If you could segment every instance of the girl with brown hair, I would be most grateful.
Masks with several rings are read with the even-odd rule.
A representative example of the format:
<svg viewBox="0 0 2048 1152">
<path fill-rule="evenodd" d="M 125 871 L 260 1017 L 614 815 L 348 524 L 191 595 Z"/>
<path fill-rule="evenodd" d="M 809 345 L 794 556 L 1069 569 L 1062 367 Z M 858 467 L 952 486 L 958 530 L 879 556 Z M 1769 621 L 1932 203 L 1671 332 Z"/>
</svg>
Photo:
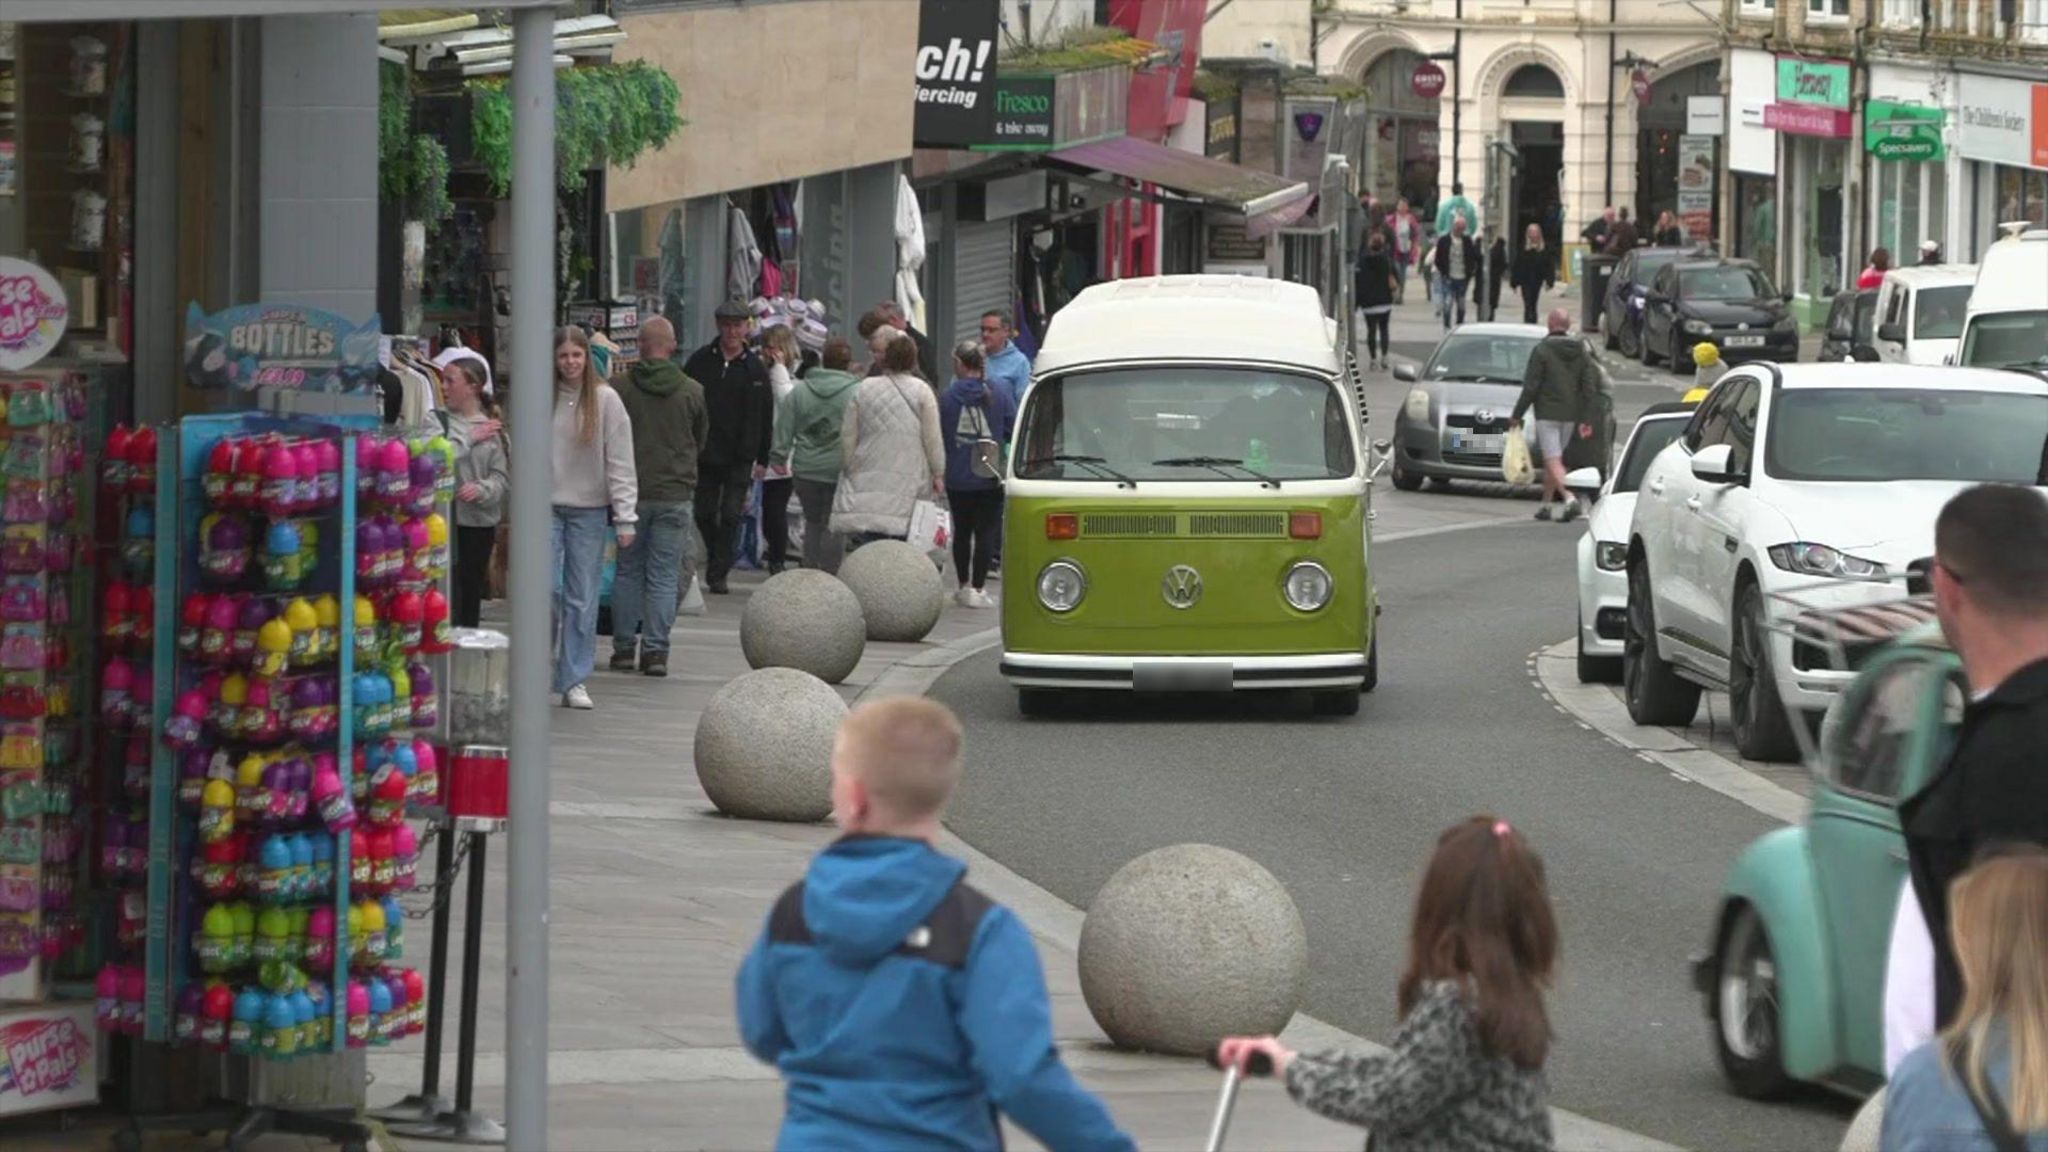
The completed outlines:
<svg viewBox="0 0 2048 1152">
<path fill-rule="evenodd" d="M 607 521 L 614 525 L 620 547 L 630 546 L 635 534 L 637 485 L 630 420 L 621 398 L 599 377 L 584 330 L 570 325 L 556 331 L 554 342 L 556 379 L 552 428 L 552 541 L 556 639 L 553 690 L 560 704 L 585 711 L 595 706 L 584 683 L 594 667 L 596 633 Z"/>
<path fill-rule="evenodd" d="M 1996 847 L 1949 887 L 1950 931 L 1962 977 L 1962 999 L 1953 1022 L 1935 1039 L 1902 1059 L 1886 1091 L 1880 1148 L 1887 1152 L 2043 1152 L 2048 1149 L 2048 849 L 2035 844 Z"/>
<path fill-rule="evenodd" d="M 1325 1117 L 1370 1128 L 1373 1152 L 1427 1149 L 1449 1152 L 1539 1152 L 1553 1147 L 1544 1068 L 1552 1036 L 1544 999 L 1557 963 L 1557 930 L 1541 859 L 1508 821 L 1476 815 L 1443 832 L 1416 897 L 1407 964 L 1396 993 L 1403 1022 L 1388 1053 L 1360 1057 L 1337 1051 L 1296 1054 L 1273 1037 L 1225 1039 L 1218 1051 L 1219 1062 L 1242 1069 L 1256 1052 L 1268 1056 L 1295 1101 Z"/>
</svg>

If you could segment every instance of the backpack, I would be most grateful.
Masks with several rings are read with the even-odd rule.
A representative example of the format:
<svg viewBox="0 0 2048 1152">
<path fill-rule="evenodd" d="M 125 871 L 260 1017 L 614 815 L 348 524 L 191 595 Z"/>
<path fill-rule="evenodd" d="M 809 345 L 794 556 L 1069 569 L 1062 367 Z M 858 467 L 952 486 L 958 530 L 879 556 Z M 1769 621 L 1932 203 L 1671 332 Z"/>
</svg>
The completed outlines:
<svg viewBox="0 0 2048 1152">
<path fill-rule="evenodd" d="M 963 404 L 960 417 L 955 430 L 956 441 L 970 446 L 970 469 L 974 475 L 988 479 L 1002 479 L 1003 459 L 1000 444 L 994 439 L 983 406 Z"/>
</svg>

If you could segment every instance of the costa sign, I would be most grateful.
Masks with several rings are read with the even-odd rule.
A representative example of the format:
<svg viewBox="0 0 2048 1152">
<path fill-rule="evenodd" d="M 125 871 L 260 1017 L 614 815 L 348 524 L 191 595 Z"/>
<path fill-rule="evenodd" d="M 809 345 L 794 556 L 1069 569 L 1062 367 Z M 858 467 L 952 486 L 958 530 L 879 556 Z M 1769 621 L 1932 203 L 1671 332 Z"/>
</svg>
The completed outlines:
<svg viewBox="0 0 2048 1152">
<path fill-rule="evenodd" d="M 1417 96 L 1427 99 L 1437 98 L 1443 91 L 1446 86 L 1446 75 L 1443 69 L 1434 61 L 1425 60 L 1416 67 L 1411 79 L 1412 90 Z"/>
<path fill-rule="evenodd" d="M 1637 69 L 1632 72 L 1631 79 L 1631 91 L 1639 103 L 1647 106 L 1650 102 L 1652 93 L 1652 82 L 1648 73 L 1642 69 Z"/>
</svg>

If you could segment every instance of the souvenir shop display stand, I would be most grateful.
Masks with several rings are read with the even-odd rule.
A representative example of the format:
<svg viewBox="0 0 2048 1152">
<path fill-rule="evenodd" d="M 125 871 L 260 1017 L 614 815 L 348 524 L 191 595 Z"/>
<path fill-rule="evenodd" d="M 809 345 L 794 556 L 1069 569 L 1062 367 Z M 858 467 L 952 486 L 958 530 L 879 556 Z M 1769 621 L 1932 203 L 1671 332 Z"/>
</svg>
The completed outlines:
<svg viewBox="0 0 2048 1152">
<path fill-rule="evenodd" d="M 130 982 L 102 977 L 101 1027 L 246 1064 L 247 1100 L 185 1114 L 138 1117 L 117 1136 L 117 1148 L 137 1147 L 144 1130 L 225 1131 L 232 1150 L 269 1131 L 326 1138 L 349 1150 L 366 1147 L 371 1134 L 352 1108 L 266 1102 L 265 1083 L 295 1059 L 343 1063 L 342 1054 L 412 1035 L 426 1014 L 419 974 L 387 964 L 403 950 L 396 894 L 415 886 L 416 848 L 407 814 L 438 796 L 437 752 L 425 738 L 440 729 L 440 698 L 422 657 L 446 649 L 445 532 L 437 548 L 423 525 L 448 511 L 453 456 L 379 431 L 374 416 L 289 417 L 244 414 L 189 417 L 162 439 L 156 464 L 153 635 L 148 676 L 133 676 L 127 703 L 158 736 L 147 769 L 146 912 Z"/>
</svg>

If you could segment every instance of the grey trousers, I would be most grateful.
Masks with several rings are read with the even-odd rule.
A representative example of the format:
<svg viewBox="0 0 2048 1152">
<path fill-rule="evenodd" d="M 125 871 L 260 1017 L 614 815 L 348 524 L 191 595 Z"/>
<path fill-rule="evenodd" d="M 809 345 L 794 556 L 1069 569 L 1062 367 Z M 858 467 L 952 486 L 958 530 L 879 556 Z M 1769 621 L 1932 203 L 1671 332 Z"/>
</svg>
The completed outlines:
<svg viewBox="0 0 2048 1152">
<path fill-rule="evenodd" d="M 844 555 L 844 542 L 841 536 L 830 531 L 829 524 L 837 483 L 796 477 L 793 485 L 803 514 L 803 545 L 802 562 L 805 567 L 818 569 L 828 574 L 836 574 Z"/>
</svg>

